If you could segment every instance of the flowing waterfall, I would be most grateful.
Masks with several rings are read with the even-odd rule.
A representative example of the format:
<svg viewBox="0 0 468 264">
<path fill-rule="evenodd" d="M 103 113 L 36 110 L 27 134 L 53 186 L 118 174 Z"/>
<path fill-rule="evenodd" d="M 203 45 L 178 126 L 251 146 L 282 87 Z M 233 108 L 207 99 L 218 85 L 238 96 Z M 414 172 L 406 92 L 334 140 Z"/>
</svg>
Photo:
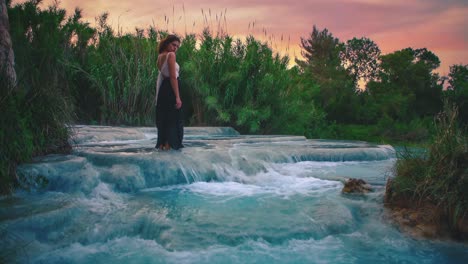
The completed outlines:
<svg viewBox="0 0 468 264">
<path fill-rule="evenodd" d="M 298 136 L 272 136 L 242 135 L 228 127 L 190 127 L 185 129 L 184 148 L 179 151 L 159 151 L 154 148 L 157 135 L 155 128 L 141 127 L 74 126 L 73 151 L 68 155 L 49 155 L 18 167 L 17 174 L 23 188 L 10 196 L 0 198 L 1 263 L 379 263 L 464 263 L 468 257 L 468 247 L 450 242 L 415 240 L 402 233 L 387 220 L 382 202 L 386 179 L 390 177 L 395 160 L 395 151 L 392 146 L 353 141 L 314 140 Z M 362 178 L 371 184 L 374 192 L 364 195 L 342 195 L 341 190 L 345 178 Z"/>
<path fill-rule="evenodd" d="M 180 151 L 161 152 L 154 149 L 156 134 L 155 128 L 77 126 L 72 141 L 74 148 L 73 154 L 66 156 L 48 156 L 35 163 L 21 166 L 18 171 L 20 178 L 25 180 L 27 185 L 36 182 L 41 178 L 46 178 L 49 184 L 45 187 L 49 190 L 62 191 L 80 190 L 88 193 L 101 182 L 112 184 L 120 191 L 126 192 L 155 187 L 206 181 L 246 181 L 249 177 L 268 170 L 275 164 L 311 161 L 322 162 L 357 162 L 387 160 L 395 157 L 394 149 L 388 145 L 376 145 L 363 142 L 316 140 L 311 140 L 298 136 L 243 136 L 231 128 L 214 127 L 208 128 L 186 128 L 184 143 L 186 147 Z"/>
</svg>

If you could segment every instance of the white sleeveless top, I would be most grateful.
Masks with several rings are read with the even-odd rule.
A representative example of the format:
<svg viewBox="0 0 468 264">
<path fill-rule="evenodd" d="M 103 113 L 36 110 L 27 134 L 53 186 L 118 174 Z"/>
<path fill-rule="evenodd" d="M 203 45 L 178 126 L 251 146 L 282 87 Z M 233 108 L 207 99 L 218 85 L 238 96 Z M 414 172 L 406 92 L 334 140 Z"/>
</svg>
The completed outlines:
<svg viewBox="0 0 468 264">
<path fill-rule="evenodd" d="M 170 77 L 169 68 L 167 60 L 168 60 L 168 56 L 167 54 L 164 62 L 159 70 L 159 72 L 156 85 L 156 90 L 155 105 L 157 104 L 157 100 L 159 92 L 159 90 L 163 80 Z M 177 62 L 175 63 L 176 77 L 177 79 L 179 76 L 179 70 L 180 68 Z"/>
</svg>

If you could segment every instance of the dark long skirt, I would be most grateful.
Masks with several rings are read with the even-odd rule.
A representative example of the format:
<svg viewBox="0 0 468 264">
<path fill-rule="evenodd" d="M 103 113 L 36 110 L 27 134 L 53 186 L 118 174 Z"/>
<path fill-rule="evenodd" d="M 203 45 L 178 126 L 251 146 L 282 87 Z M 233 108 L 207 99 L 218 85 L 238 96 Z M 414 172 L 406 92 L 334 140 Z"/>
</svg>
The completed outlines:
<svg viewBox="0 0 468 264">
<path fill-rule="evenodd" d="M 158 134 L 156 148 L 158 148 L 162 145 L 168 143 L 172 149 L 178 150 L 178 149 L 183 147 L 182 143 L 183 137 L 183 117 L 182 108 L 178 109 L 175 108 L 176 101 L 174 92 L 169 78 L 165 78 L 162 83 L 158 94 L 156 110 L 156 123 Z"/>
</svg>

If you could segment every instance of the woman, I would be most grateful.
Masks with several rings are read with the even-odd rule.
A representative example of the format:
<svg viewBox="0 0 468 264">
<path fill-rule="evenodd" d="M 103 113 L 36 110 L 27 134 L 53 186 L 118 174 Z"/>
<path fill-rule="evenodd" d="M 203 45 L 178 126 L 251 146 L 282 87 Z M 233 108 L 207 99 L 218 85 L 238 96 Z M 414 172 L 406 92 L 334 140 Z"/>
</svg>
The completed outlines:
<svg viewBox="0 0 468 264">
<path fill-rule="evenodd" d="M 177 36 L 173 35 L 169 35 L 159 43 L 157 66 L 159 70 L 156 93 L 156 124 L 158 131 L 158 135 L 156 149 L 163 150 L 178 149 L 182 147 L 183 132 L 182 115 L 182 102 L 180 98 L 179 83 L 178 79 L 179 75 L 179 66 L 176 61 L 176 54 L 181 42 Z"/>
</svg>

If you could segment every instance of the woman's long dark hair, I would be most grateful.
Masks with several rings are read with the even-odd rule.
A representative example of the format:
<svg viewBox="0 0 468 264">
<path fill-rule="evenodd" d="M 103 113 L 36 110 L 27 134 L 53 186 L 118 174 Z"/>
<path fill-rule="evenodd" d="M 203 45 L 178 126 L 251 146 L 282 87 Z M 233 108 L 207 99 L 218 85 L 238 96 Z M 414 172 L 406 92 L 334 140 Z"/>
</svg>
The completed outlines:
<svg viewBox="0 0 468 264">
<path fill-rule="evenodd" d="M 168 36 L 161 40 L 159 44 L 158 50 L 159 54 L 163 52 L 164 52 L 168 45 L 174 41 L 178 41 L 179 43 L 181 42 L 179 37 L 175 35 L 168 35 Z"/>
</svg>

